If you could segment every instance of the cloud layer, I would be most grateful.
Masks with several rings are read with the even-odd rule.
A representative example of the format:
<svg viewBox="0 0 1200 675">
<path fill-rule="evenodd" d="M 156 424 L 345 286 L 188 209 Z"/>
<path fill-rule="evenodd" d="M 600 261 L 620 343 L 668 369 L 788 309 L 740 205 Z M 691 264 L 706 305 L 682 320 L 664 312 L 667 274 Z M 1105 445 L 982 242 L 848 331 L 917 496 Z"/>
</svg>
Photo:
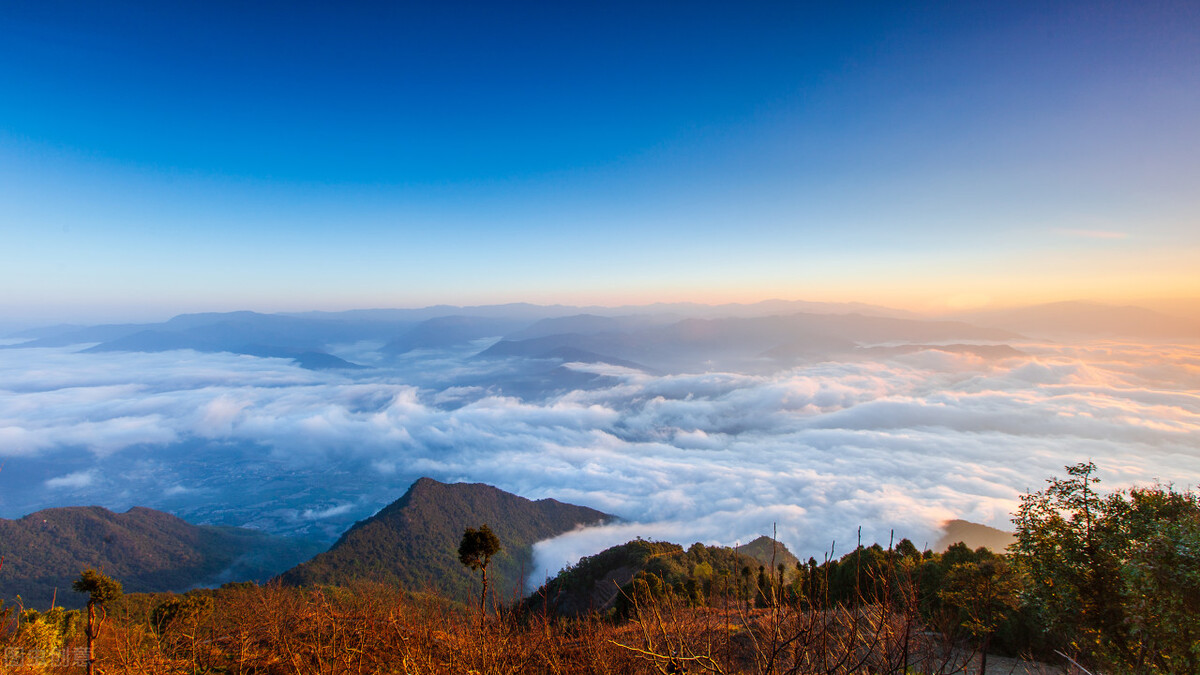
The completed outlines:
<svg viewBox="0 0 1200 675">
<path fill-rule="evenodd" d="M 490 367 L 510 374 L 524 367 L 516 361 L 485 366 L 453 357 L 350 375 L 302 370 L 284 360 L 191 352 L 82 354 L 66 349 L 0 350 L 0 456 L 19 469 L 41 462 L 64 462 L 40 480 L 43 489 L 0 502 L 8 518 L 40 506 L 114 502 L 186 506 L 190 517 L 216 519 L 228 494 L 203 487 L 200 473 L 223 472 L 218 482 L 244 494 L 260 491 L 258 509 L 271 505 L 270 481 L 286 477 L 293 521 L 338 529 L 387 502 L 416 476 L 490 483 L 531 498 L 551 497 L 615 513 L 624 523 L 572 533 L 538 545 L 538 561 L 545 574 L 582 555 L 636 536 L 723 543 L 749 540 L 777 526 L 781 540 L 804 556 L 851 548 L 861 525 L 863 540 L 887 542 L 892 530 L 919 543 L 936 541 L 939 522 L 956 517 L 1005 528 L 1020 495 L 1076 461 L 1095 460 L 1110 488 L 1159 479 L 1189 487 L 1200 474 L 1200 347 L 1188 345 L 1144 345 L 1112 342 L 1080 345 L 1018 345 L 1028 355 L 994 362 L 968 354 L 926 351 L 883 360 L 816 364 L 768 376 L 731 373 L 655 376 L 614 366 L 571 364 L 572 369 L 604 376 L 604 386 L 521 399 L 486 386 Z M 230 517 L 254 524 L 249 506 Z M 221 454 L 241 447 L 240 460 Z"/>
</svg>

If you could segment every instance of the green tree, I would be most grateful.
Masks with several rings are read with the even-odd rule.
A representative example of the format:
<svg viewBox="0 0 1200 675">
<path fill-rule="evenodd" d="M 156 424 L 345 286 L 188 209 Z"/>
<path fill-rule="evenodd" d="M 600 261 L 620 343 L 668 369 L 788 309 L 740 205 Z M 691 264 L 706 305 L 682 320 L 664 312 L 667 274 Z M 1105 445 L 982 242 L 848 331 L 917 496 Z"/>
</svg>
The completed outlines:
<svg viewBox="0 0 1200 675">
<path fill-rule="evenodd" d="M 1102 559 L 1098 526 L 1104 505 L 1092 486 L 1100 480 L 1094 476 L 1096 466 L 1090 462 L 1067 467 L 1069 478 L 1051 478 L 1047 490 L 1023 496 L 1015 519 L 1017 540 L 1012 549 L 1031 582 L 1025 597 L 1045 630 L 1052 635 L 1052 641 L 1071 646 L 1078 651 L 1093 651 L 1100 644 L 1114 604 L 1108 596 L 1114 589 L 1115 579 Z"/>
<path fill-rule="evenodd" d="M 1200 500 L 1195 493 L 1180 493 L 1157 485 L 1153 488 L 1130 490 L 1127 499 L 1110 499 L 1110 510 L 1118 515 L 1121 527 L 1116 531 L 1128 543 L 1122 550 L 1121 584 L 1124 617 L 1133 649 L 1130 658 L 1134 667 L 1145 672 L 1200 673 L 1200 565 Z"/>
<path fill-rule="evenodd" d="M 484 605 L 488 587 L 487 574 L 487 567 L 491 558 L 501 550 L 500 541 L 486 524 L 477 529 L 467 528 L 464 532 L 458 551 L 460 562 L 473 570 L 480 569 L 482 581 L 482 589 L 479 602 L 481 619 L 485 610 Z"/>
<path fill-rule="evenodd" d="M 201 672 L 198 658 L 204 624 L 212 615 L 214 604 L 212 596 L 202 591 L 191 591 L 181 596 L 173 596 L 156 605 L 150 613 L 150 624 L 170 653 L 183 653 L 190 663 L 192 672 Z"/>
<path fill-rule="evenodd" d="M 906 558 L 918 559 L 921 557 L 921 553 L 910 540 L 906 538 L 902 538 L 895 547 L 895 553 L 901 557 Z"/>
<path fill-rule="evenodd" d="M 1101 497 L 1094 489 L 1096 465 L 1088 463 L 1067 467 L 1068 479 L 1052 478 L 1046 490 L 1024 496 L 1016 517 L 1017 541 L 1013 548 L 1014 558 L 1028 579 L 1022 600 L 1050 641 L 1064 646 L 1100 665 L 1119 672 L 1200 672 L 1200 630 L 1194 617 L 1200 615 L 1200 500 L 1193 492 L 1179 493 L 1168 487 L 1138 488 Z"/>
<path fill-rule="evenodd" d="M 1004 558 L 981 549 L 980 561 L 955 563 L 947 572 L 939 596 L 944 603 L 958 612 L 959 623 L 965 631 L 980 642 L 980 673 L 987 673 L 987 654 L 993 634 L 1018 606 L 1018 595 L 1021 588 L 1020 578 L 1011 568 Z"/>
<path fill-rule="evenodd" d="M 66 610 L 61 607 L 55 606 L 44 612 L 33 609 L 25 609 L 19 614 L 18 629 L 19 637 L 39 659 L 48 659 L 60 652 L 77 632 L 81 616 L 79 610 Z"/>
<path fill-rule="evenodd" d="M 87 603 L 88 619 L 85 631 L 88 652 L 87 675 L 93 675 L 95 661 L 94 644 L 102 624 L 106 617 L 106 605 L 118 599 L 123 593 L 122 585 L 117 581 L 93 569 L 89 568 L 82 572 L 80 578 L 73 583 L 73 591 L 88 594 L 89 598 Z"/>
</svg>

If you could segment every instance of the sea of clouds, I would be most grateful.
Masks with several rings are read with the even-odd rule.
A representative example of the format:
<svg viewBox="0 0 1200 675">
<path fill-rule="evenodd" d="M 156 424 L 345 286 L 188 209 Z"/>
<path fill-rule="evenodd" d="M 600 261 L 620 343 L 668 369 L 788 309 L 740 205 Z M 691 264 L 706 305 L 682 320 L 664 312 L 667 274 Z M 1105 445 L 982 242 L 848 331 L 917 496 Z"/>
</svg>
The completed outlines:
<svg viewBox="0 0 1200 675">
<path fill-rule="evenodd" d="M 84 354 L 74 349 L 0 349 L 0 516 L 15 517 L 44 506 L 93 503 L 114 507 L 138 504 L 169 508 L 206 520 L 272 527 L 253 520 L 253 508 L 269 508 L 275 485 L 287 483 L 292 520 L 332 522 L 330 535 L 396 498 L 415 477 L 488 483 L 521 495 L 586 505 L 620 516 L 621 523 L 576 531 L 536 546 L 537 580 L 582 556 L 635 537 L 731 544 L 772 533 L 803 557 L 852 548 L 856 540 L 887 543 L 893 535 L 932 545 L 942 522 L 956 517 L 1005 529 L 1022 492 L 1040 489 L 1067 464 L 1095 460 L 1107 488 L 1162 481 L 1187 489 L 1200 478 L 1200 346 L 1095 342 L 1081 345 L 1019 344 L 1022 356 L 998 360 L 931 350 L 886 359 L 819 363 L 767 375 L 715 372 L 660 376 L 608 365 L 570 364 L 571 368 L 604 376 L 592 387 L 521 398 L 487 385 L 491 374 L 520 372 L 522 362 L 480 362 L 463 353 L 422 354 L 368 371 L 307 371 L 283 359 L 190 352 Z M 222 505 L 236 495 L 245 506 L 232 513 Z M 369 351 L 361 345 L 342 353 L 363 360 Z M 200 480 L 208 467 L 219 475 Z"/>
</svg>

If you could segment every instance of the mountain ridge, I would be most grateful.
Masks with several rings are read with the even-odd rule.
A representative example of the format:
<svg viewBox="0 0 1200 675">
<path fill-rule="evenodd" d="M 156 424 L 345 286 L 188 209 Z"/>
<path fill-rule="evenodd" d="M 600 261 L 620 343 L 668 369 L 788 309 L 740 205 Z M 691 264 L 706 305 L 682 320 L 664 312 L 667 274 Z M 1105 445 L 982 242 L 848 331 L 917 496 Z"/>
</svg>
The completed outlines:
<svg viewBox="0 0 1200 675">
<path fill-rule="evenodd" d="M 87 566 L 99 569 L 122 582 L 127 592 L 178 590 L 223 581 L 266 580 L 283 568 L 314 554 L 320 547 L 312 542 L 274 537 L 251 529 L 195 525 L 168 513 L 138 506 L 119 514 L 98 505 L 46 508 L 16 519 L 0 519 L 0 554 L 5 558 L 0 578 L 0 598 L 11 601 L 19 594 L 27 606 L 47 606 L 57 590 L 58 603 L 67 607 L 83 605 L 83 598 L 70 592 L 71 584 Z"/>
<path fill-rule="evenodd" d="M 457 548 L 465 528 L 487 524 L 501 540 L 502 550 L 489 565 L 489 578 L 498 595 L 522 591 L 526 575 L 532 571 L 532 544 L 583 526 L 612 521 L 613 516 L 587 507 L 568 504 L 552 499 L 530 500 L 482 483 L 443 483 L 424 476 L 413 483 L 406 493 L 374 515 L 351 526 L 329 550 L 281 574 L 278 579 L 286 585 L 341 584 L 358 578 L 400 585 L 411 591 L 432 591 L 455 600 L 468 601 L 477 590 L 478 577 L 457 560 Z"/>
</svg>

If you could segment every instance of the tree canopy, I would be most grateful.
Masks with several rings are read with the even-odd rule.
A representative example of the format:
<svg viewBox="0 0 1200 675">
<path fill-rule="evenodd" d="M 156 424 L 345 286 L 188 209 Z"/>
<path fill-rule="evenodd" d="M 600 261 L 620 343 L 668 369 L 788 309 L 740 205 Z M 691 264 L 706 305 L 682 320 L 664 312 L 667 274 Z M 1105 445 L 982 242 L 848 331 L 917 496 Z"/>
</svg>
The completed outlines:
<svg viewBox="0 0 1200 675">
<path fill-rule="evenodd" d="M 490 558 L 501 550 L 501 545 L 499 540 L 486 523 L 479 528 L 466 528 L 458 552 L 460 561 L 465 565 L 474 570 L 486 568 Z"/>
<path fill-rule="evenodd" d="M 122 595 L 123 591 L 121 583 L 92 568 L 88 568 L 83 571 L 80 576 L 73 584 L 73 590 L 80 593 L 85 593 L 89 595 L 88 605 L 103 605 L 114 601 Z"/>
<path fill-rule="evenodd" d="M 1085 463 L 1067 467 L 1068 478 L 1050 478 L 1047 489 L 1024 496 L 1016 517 L 1017 541 L 1013 548 L 1015 559 L 1026 580 L 1021 597 L 1050 643 L 1072 646 L 1085 659 L 1119 671 L 1152 672 L 1200 672 L 1200 629 L 1195 618 L 1200 615 L 1200 498 L 1193 492 L 1177 492 L 1170 486 L 1139 487 L 1102 496 L 1093 488 L 1098 481 L 1095 464 Z"/>
</svg>

